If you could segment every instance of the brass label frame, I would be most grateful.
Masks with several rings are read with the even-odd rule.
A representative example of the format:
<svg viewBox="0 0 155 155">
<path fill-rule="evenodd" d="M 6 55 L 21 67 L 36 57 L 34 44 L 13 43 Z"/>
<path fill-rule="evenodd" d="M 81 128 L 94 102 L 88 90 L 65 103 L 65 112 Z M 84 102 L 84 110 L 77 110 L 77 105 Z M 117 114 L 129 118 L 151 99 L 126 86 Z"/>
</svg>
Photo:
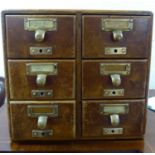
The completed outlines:
<svg viewBox="0 0 155 155">
<path fill-rule="evenodd" d="M 131 70 L 131 64 L 129 63 L 100 63 L 100 74 L 103 75 L 105 75 L 118 74 L 123 75 L 129 75 Z"/>
<path fill-rule="evenodd" d="M 123 19 L 109 18 L 102 18 L 101 21 L 101 26 L 102 30 L 107 31 L 119 30 L 124 31 L 129 31 L 133 29 L 133 19 Z"/>
<path fill-rule="evenodd" d="M 28 105 L 27 109 L 27 113 L 29 117 L 34 117 L 43 116 L 54 117 L 58 117 L 58 105 L 56 104 L 52 105 Z"/>
<path fill-rule="evenodd" d="M 42 30 L 49 31 L 56 31 L 57 29 L 57 19 L 55 18 L 25 18 L 24 21 L 24 29 L 30 31 Z"/>
<path fill-rule="evenodd" d="M 104 115 L 117 114 L 128 114 L 129 112 L 129 104 L 127 103 L 125 104 L 100 104 L 100 113 Z"/>
<path fill-rule="evenodd" d="M 26 66 L 26 71 L 27 75 L 36 75 L 41 74 L 52 75 L 56 75 L 58 74 L 57 63 L 27 63 Z"/>
</svg>

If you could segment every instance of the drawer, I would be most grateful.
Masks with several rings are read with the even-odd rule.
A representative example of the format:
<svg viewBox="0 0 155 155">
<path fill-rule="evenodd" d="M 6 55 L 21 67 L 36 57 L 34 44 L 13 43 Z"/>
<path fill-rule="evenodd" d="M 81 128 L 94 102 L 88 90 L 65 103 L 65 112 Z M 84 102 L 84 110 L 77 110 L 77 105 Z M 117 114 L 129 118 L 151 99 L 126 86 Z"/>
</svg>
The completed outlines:
<svg viewBox="0 0 155 155">
<path fill-rule="evenodd" d="M 38 100 L 51 99 L 74 99 L 75 97 L 75 73 L 76 75 L 75 66 L 75 61 L 73 60 L 21 60 L 8 60 L 8 69 L 9 81 L 10 99 L 20 99 L 35 100 L 40 99 Z"/>
<path fill-rule="evenodd" d="M 82 125 L 82 133 L 83 137 L 88 138 L 96 138 L 100 139 L 108 137 L 109 138 L 123 138 L 130 136 L 130 138 L 136 136 L 141 136 L 144 134 L 145 120 L 145 100 L 114 100 L 108 101 L 110 100 L 105 100 L 103 101 L 83 101 L 82 108 L 83 106 L 82 117 L 83 122 Z"/>
<path fill-rule="evenodd" d="M 106 16 L 98 15 L 86 15 L 82 17 L 83 27 L 83 31 L 82 46 L 82 56 L 85 58 L 147 58 L 149 55 L 150 45 L 151 23 L 151 17 L 149 16 L 116 16 L 104 15 Z"/>
<path fill-rule="evenodd" d="M 75 31 L 76 20 L 76 16 L 72 15 L 6 15 L 6 26 L 7 48 L 7 57 L 10 58 L 74 58 L 75 56 L 75 35 L 76 29 Z"/>
<path fill-rule="evenodd" d="M 73 101 L 52 101 L 54 102 L 48 101 L 11 101 L 10 103 L 11 125 L 11 131 L 13 140 L 55 140 L 74 139 L 75 137 L 75 102 Z"/>
<path fill-rule="evenodd" d="M 83 99 L 100 99 L 109 98 L 109 99 L 116 98 L 114 99 L 121 98 L 144 98 L 145 96 L 145 92 L 148 72 L 147 71 L 147 60 L 84 60 L 82 64 L 82 95 Z"/>
</svg>

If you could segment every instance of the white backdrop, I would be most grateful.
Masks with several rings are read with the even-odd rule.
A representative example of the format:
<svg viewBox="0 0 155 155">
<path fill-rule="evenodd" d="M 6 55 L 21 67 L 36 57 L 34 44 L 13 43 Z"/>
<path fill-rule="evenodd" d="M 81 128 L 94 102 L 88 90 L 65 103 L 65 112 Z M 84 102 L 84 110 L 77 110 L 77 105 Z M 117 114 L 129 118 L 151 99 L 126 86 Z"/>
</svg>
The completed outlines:
<svg viewBox="0 0 155 155">
<path fill-rule="evenodd" d="M 0 11 L 4 10 L 13 9 L 80 9 L 107 10 L 141 10 L 152 11 L 155 15 L 155 1 L 153 0 L 11 0 L 4 0 L 6 1 L 2 1 L 0 7 Z M 150 84 L 150 89 L 155 89 L 155 23 L 154 26 L 154 30 L 152 44 L 152 50 L 151 65 Z M 0 30 L 0 75 L 4 76 L 3 59 L 3 54 L 1 29 Z"/>
</svg>

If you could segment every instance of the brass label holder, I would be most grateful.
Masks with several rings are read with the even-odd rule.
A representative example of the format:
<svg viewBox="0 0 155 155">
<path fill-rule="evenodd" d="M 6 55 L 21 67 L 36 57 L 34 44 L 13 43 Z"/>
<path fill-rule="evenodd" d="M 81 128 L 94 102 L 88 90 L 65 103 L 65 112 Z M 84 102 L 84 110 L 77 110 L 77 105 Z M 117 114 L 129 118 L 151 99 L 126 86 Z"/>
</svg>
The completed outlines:
<svg viewBox="0 0 155 155">
<path fill-rule="evenodd" d="M 41 115 L 44 115 L 50 117 L 57 117 L 58 115 L 58 105 L 56 104 L 54 105 L 30 105 L 29 104 L 28 109 L 27 113 L 28 111 L 28 116 L 31 117 L 37 117 Z"/>
<path fill-rule="evenodd" d="M 103 115 L 109 115 L 110 117 L 110 121 L 113 126 L 118 126 L 120 123 L 120 114 L 123 115 L 128 114 L 129 112 L 129 104 L 100 104 L 100 113 Z"/>
<path fill-rule="evenodd" d="M 36 83 L 38 86 L 42 86 L 45 85 L 47 76 L 51 75 L 54 76 L 52 75 L 56 75 L 58 74 L 57 63 L 30 63 L 26 64 L 26 71 L 27 75 L 34 75 L 38 76 L 36 78 Z"/>
<path fill-rule="evenodd" d="M 100 113 L 104 115 L 117 114 L 127 114 L 129 111 L 129 104 L 100 104 Z"/>
<path fill-rule="evenodd" d="M 56 31 L 57 29 L 57 19 L 55 18 L 25 18 L 24 21 L 24 29 L 28 31 L 35 31 L 35 40 L 39 42 L 43 41 L 45 37 L 45 33 L 48 31 Z"/>
<path fill-rule="evenodd" d="M 27 108 L 27 113 L 29 117 L 37 117 L 38 119 L 37 124 L 38 128 L 43 129 L 45 129 L 47 124 L 48 118 L 51 117 L 58 117 L 58 105 L 36 105 L 38 106 L 34 105 L 29 105 Z"/>
<path fill-rule="evenodd" d="M 131 64 L 129 63 L 100 63 L 100 74 L 103 75 L 117 74 L 124 75 L 129 75 L 131 70 Z"/>
<path fill-rule="evenodd" d="M 121 75 L 129 75 L 131 70 L 131 64 L 129 63 L 100 63 L 100 74 L 104 76 L 106 75 L 110 75 L 111 80 L 113 85 L 114 86 L 116 87 L 121 85 Z M 104 95 L 107 95 L 108 94 L 108 90 L 106 94 L 106 91 Z M 111 95 L 116 95 L 116 93 L 114 94 L 111 93 Z"/>
<path fill-rule="evenodd" d="M 101 27 L 103 31 L 112 31 L 113 37 L 113 38 L 115 41 L 119 41 L 119 40 L 123 39 L 123 31 L 131 31 L 133 28 L 133 19 L 124 19 L 108 18 L 102 18 L 101 23 Z"/>
</svg>

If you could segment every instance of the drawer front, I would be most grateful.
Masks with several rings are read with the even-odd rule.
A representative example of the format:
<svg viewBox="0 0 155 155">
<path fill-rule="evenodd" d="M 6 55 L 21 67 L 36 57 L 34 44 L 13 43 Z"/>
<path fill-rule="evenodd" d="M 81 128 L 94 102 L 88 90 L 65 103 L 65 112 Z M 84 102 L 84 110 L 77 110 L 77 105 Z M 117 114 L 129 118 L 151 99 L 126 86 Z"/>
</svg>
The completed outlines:
<svg viewBox="0 0 155 155">
<path fill-rule="evenodd" d="M 75 31 L 76 17 L 73 15 L 6 15 L 6 25 L 7 47 L 7 57 L 12 58 L 74 58 L 75 56 Z"/>
<path fill-rule="evenodd" d="M 82 69 L 82 94 L 83 99 L 97 99 L 110 98 L 108 99 L 117 98 L 143 98 L 145 97 L 145 93 L 147 77 L 147 60 L 94 60 L 84 60 L 82 64 L 83 68 Z"/>
<path fill-rule="evenodd" d="M 151 17 L 147 16 L 112 16 L 92 15 L 86 15 L 82 17 L 83 21 L 83 41 L 82 54 L 84 58 L 138 58 L 147 58 L 149 54 L 149 52 L 150 40 L 149 40 L 151 33 Z"/>
<path fill-rule="evenodd" d="M 50 102 L 42 101 L 44 102 L 36 101 L 12 101 L 10 102 L 11 124 L 11 128 L 12 136 L 13 140 L 55 140 L 74 139 L 75 137 L 75 102 L 73 101 L 60 101 Z"/>
<path fill-rule="evenodd" d="M 122 137 L 120 138 L 127 136 L 141 136 L 144 134 L 145 114 L 145 100 L 126 100 L 122 101 L 118 100 L 119 101 L 113 100 L 109 101 L 103 100 L 105 101 L 83 101 L 83 113 L 82 118 L 83 122 L 82 124 L 83 126 L 82 131 L 83 137 L 90 138 L 96 138 L 100 139 L 108 137 L 111 138 L 118 137 L 116 138 Z"/>
<path fill-rule="evenodd" d="M 9 83 L 10 95 L 10 99 L 26 99 L 33 100 L 40 99 L 38 100 L 51 99 L 74 99 L 75 97 L 75 65 L 75 61 L 73 60 L 62 60 L 64 61 L 58 60 L 53 61 L 49 60 L 8 60 L 8 67 Z"/>
</svg>

